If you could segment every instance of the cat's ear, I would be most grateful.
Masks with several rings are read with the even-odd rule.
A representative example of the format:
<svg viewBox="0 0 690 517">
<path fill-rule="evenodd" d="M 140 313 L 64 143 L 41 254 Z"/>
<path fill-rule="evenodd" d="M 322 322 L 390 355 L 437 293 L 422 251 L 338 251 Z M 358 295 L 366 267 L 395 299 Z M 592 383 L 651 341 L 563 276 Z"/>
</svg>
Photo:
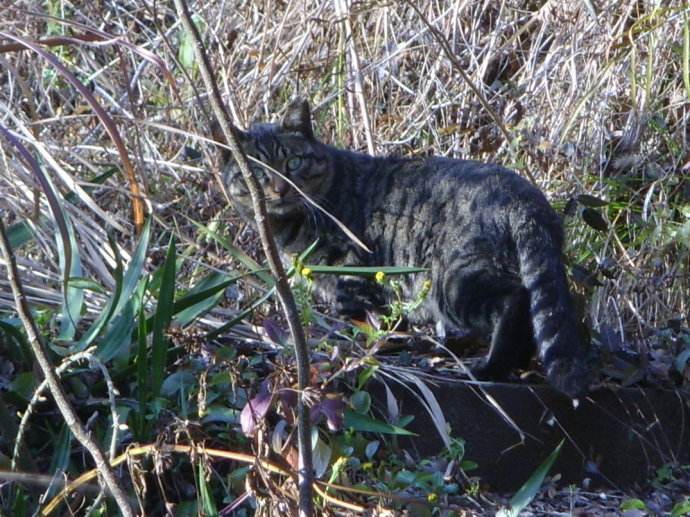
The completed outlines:
<svg viewBox="0 0 690 517">
<path fill-rule="evenodd" d="M 284 130 L 296 132 L 300 133 L 310 139 L 314 138 L 312 127 L 311 115 L 308 101 L 298 97 L 291 101 L 287 108 L 281 124 Z"/>
<path fill-rule="evenodd" d="M 212 139 L 222 144 L 227 144 L 227 142 L 219 123 L 214 119 L 211 126 L 211 133 Z M 248 134 L 235 127 L 234 132 L 239 144 L 242 145 L 242 142 L 248 140 Z M 232 154 L 230 150 L 224 147 L 219 147 L 223 160 L 223 161 L 227 161 L 231 156 Z"/>
</svg>

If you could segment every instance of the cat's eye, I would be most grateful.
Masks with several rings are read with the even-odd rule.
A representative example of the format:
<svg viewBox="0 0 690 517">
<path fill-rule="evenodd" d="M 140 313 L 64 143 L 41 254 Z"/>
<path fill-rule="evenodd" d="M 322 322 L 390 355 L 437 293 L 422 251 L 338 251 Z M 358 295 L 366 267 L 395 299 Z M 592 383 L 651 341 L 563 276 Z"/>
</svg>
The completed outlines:
<svg viewBox="0 0 690 517">
<path fill-rule="evenodd" d="M 287 171 L 293 171 L 297 169 L 301 166 L 303 160 L 299 157 L 292 157 L 287 161 L 286 166 Z"/>
</svg>

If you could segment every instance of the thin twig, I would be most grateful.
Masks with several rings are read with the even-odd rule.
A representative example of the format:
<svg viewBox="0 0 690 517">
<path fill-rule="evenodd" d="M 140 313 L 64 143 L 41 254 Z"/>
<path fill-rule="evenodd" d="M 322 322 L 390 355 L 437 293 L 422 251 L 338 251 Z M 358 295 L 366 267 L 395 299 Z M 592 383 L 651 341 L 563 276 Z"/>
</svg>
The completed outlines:
<svg viewBox="0 0 690 517">
<path fill-rule="evenodd" d="M 354 85 L 354 92 L 360 108 L 360 114 L 364 129 L 367 145 L 368 152 L 373 155 L 375 151 L 372 134 L 371 123 L 363 88 L 361 67 L 355 43 L 352 25 L 349 16 L 349 8 L 347 0 L 335 0 L 335 8 L 336 12 L 341 18 L 345 31 L 346 44 L 350 55 L 348 63 L 351 75 Z"/>
<path fill-rule="evenodd" d="M 129 503 L 128 497 L 120 485 L 102 451 L 83 426 L 68 399 L 51 365 L 26 301 L 13 252 L 12 252 L 3 222 L 0 219 L 0 248 L 7 269 L 9 282 L 14 296 L 16 309 L 25 329 L 29 343 L 45 378 L 48 383 L 51 393 L 68 427 L 75 437 L 91 455 L 102 478 L 104 483 L 116 502 L 122 515 L 128 517 L 135 515 Z"/>
<path fill-rule="evenodd" d="M 298 446 L 300 457 L 300 466 L 298 474 L 299 500 L 299 511 L 301 516 L 311 517 L 313 513 L 313 474 L 309 420 L 309 409 L 304 400 L 304 392 L 308 386 L 309 376 L 309 358 L 307 345 L 296 304 L 288 282 L 270 226 L 263 192 L 259 183 L 249 167 L 246 156 L 238 144 L 237 129 L 231 122 L 223 103 L 222 99 L 198 31 L 191 19 L 185 0 L 175 0 L 176 10 L 193 42 L 198 65 L 207 90 L 214 113 L 227 143 L 231 150 L 233 157 L 241 171 L 251 197 L 254 216 L 264 252 L 269 266 L 276 283 L 276 290 L 288 323 L 295 349 L 298 379 L 298 387 L 301 395 L 298 399 L 297 409 L 298 417 Z"/>
</svg>

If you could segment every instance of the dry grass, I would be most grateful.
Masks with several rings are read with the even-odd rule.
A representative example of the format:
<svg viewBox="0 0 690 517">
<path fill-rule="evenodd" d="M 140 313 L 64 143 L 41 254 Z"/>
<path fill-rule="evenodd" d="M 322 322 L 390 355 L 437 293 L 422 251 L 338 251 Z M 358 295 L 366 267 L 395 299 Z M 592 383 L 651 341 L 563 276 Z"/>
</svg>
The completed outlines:
<svg viewBox="0 0 690 517">
<path fill-rule="evenodd" d="M 603 266 L 610 278 L 586 292 L 591 327 L 620 329 L 628 339 L 639 339 L 689 313 L 688 240 L 690 233 L 690 188 L 687 183 L 688 105 L 690 86 L 687 38 L 689 12 L 682 1 L 665 2 L 664 9 L 642 0 L 589 2 L 481 1 L 415 3 L 446 40 L 456 59 L 453 63 L 416 12 L 405 2 L 305 2 L 268 0 L 198 2 L 196 11 L 232 113 L 241 124 L 278 115 L 288 99 L 297 93 L 312 100 L 320 136 L 331 143 L 378 153 L 435 154 L 495 161 L 532 175 L 558 207 L 574 194 L 588 193 L 611 201 L 603 211 L 610 225 L 607 233 L 590 230 L 578 216 L 570 220 L 568 255 L 591 270 Z M 180 285 L 192 285 L 197 263 L 225 267 L 228 261 L 217 243 L 206 238 L 191 221 L 228 233 L 237 243 L 245 239 L 209 174 L 216 154 L 194 136 L 210 137 L 207 119 L 195 101 L 196 69 L 184 71 L 178 63 L 181 28 L 171 7 L 161 2 L 108 1 L 93 3 L 53 0 L 16 2 L 3 12 L 0 30 L 33 39 L 84 32 L 75 22 L 106 31 L 158 56 L 177 79 L 177 92 L 164 80 L 161 67 L 117 43 L 95 46 L 77 42 L 51 49 L 93 93 L 117 123 L 159 228 L 174 230 L 190 265 L 179 278 Z M 131 202 L 114 146 L 82 97 L 35 53 L 25 50 L 0 53 L 0 123 L 15 133 L 39 157 L 61 193 L 75 192 L 79 202 L 65 204 L 75 227 L 86 275 L 111 288 L 113 257 L 106 243 L 106 228 L 121 225 L 117 238 L 124 254 L 132 248 Z M 6 222 L 28 221 L 38 238 L 20 253 L 35 303 L 54 305 L 60 300 L 59 271 L 50 212 L 29 171 L 3 140 L 0 162 L 0 209 Z M 458 69 L 459 65 L 498 117 L 492 119 Z M 101 186 L 93 187 L 86 182 L 113 167 L 119 170 Z M 4 277 L 0 281 L 0 307 L 10 306 Z M 190 160 L 188 148 L 203 149 L 202 160 Z M 101 299 L 91 294 L 88 307 L 97 312 Z M 49 20 L 47 9 L 64 21 Z"/>
</svg>

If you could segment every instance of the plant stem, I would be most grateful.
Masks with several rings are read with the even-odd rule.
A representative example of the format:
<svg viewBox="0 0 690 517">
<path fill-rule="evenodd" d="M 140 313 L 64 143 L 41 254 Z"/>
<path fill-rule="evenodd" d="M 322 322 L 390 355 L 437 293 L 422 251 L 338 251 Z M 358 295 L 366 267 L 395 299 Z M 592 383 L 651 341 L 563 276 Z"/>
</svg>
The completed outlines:
<svg viewBox="0 0 690 517">
<path fill-rule="evenodd" d="M 8 273 L 8 278 L 14 297 L 16 309 L 25 329 L 29 343 L 48 384 L 51 393 L 62 415 L 65 422 L 74 436 L 91 455 L 102 478 L 105 485 L 115 500 L 122 515 L 126 517 L 131 517 L 135 515 L 129 503 L 128 497 L 119 484 L 105 456 L 97 444 L 91 437 L 81 423 L 78 417 L 52 368 L 25 298 L 14 255 L 11 249 L 4 225 L 0 218 L 0 248 Z"/>
<path fill-rule="evenodd" d="M 250 168 L 246 156 L 238 144 L 237 129 L 232 123 L 224 107 L 221 96 L 198 31 L 190 16 L 185 0 L 175 0 L 176 9 L 186 30 L 191 35 L 199 68 L 209 96 L 212 108 L 233 157 L 241 171 L 251 197 L 254 216 L 265 256 L 276 283 L 276 290 L 288 323 L 295 350 L 299 392 L 297 410 L 298 444 L 300 459 L 300 466 L 298 474 L 299 498 L 299 516 L 309 517 L 313 516 L 313 474 L 309 420 L 309 409 L 304 400 L 304 391 L 308 386 L 310 365 L 307 345 L 299 314 L 270 226 L 262 188 Z"/>
</svg>

